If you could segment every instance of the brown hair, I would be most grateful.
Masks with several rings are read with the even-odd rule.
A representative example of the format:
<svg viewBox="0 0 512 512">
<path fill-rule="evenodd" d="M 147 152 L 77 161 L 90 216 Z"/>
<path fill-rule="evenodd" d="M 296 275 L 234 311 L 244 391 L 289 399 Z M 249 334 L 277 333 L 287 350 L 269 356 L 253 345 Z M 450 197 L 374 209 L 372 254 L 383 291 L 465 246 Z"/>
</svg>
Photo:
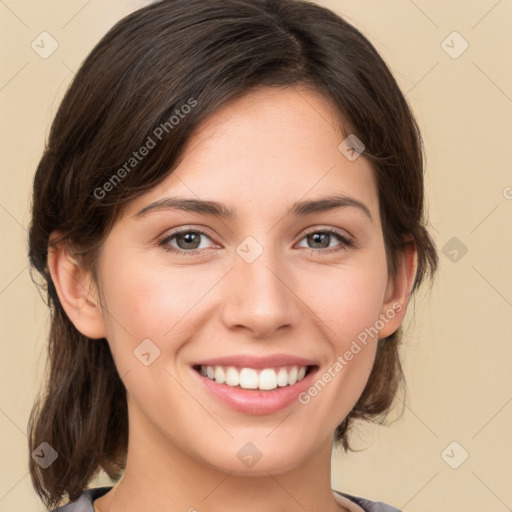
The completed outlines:
<svg viewBox="0 0 512 512">
<path fill-rule="evenodd" d="M 413 237 L 419 255 L 413 293 L 428 273 L 433 277 L 439 263 L 435 246 L 425 227 L 422 143 L 419 130 L 409 107 L 389 69 L 370 42 L 357 29 L 326 8 L 296 0 L 163 0 L 141 9 L 122 19 L 103 37 L 80 67 L 58 110 L 34 179 L 32 219 L 29 234 L 29 256 L 32 267 L 41 273 L 51 315 L 46 389 L 32 409 L 28 425 L 30 453 L 44 441 L 58 452 L 58 458 L 45 470 L 29 457 L 31 478 L 36 491 L 49 509 L 59 504 L 66 495 L 74 502 L 102 468 L 115 482 L 121 477 L 126 459 L 128 436 L 126 390 L 118 374 L 107 341 L 93 341 L 76 330 L 61 306 L 46 263 L 51 232 L 59 232 L 80 259 L 82 264 L 94 272 L 95 254 L 126 203 L 164 180 L 179 163 L 185 144 L 199 123 L 224 103 L 261 86 L 306 86 L 321 93 L 334 102 L 347 133 L 355 134 L 366 146 L 364 154 L 372 163 L 379 191 L 379 205 L 390 276 L 396 274 L 398 257 L 406 245 L 405 236 Z M 354 408 L 335 431 L 334 441 L 349 450 L 348 433 L 354 419 L 383 420 L 403 380 L 398 348 L 402 335 L 402 327 L 379 344 L 375 362 L 366 387 Z M 157 145 L 129 172 L 120 172 L 132 155 L 161 126 L 167 127 Z M 179 123 L 168 123 L 173 115 L 179 115 Z M 197 105 L 183 113 L 193 98 Z M 115 174 L 122 182 L 112 181 Z"/>
</svg>

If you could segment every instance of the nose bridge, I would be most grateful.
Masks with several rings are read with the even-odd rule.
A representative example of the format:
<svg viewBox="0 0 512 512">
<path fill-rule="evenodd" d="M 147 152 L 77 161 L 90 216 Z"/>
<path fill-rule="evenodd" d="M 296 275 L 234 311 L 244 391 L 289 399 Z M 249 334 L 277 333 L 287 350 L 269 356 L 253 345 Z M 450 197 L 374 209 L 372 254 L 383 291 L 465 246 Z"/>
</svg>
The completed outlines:
<svg viewBox="0 0 512 512">
<path fill-rule="evenodd" d="M 299 317 L 296 299 L 287 282 L 288 277 L 278 253 L 269 246 L 267 247 L 253 237 L 246 237 L 236 249 L 236 256 L 234 260 L 234 268 L 230 278 L 230 292 L 226 309 L 226 315 L 224 319 L 229 326 L 245 326 L 258 335 L 269 335 L 274 331 L 284 326 L 295 324 Z"/>
</svg>

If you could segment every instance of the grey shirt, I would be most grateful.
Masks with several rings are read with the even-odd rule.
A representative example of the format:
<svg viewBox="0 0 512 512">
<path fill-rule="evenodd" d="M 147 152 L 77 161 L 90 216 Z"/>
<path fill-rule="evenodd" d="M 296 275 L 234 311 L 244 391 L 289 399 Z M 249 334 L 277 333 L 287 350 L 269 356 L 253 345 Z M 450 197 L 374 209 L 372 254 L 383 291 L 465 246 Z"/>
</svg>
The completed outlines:
<svg viewBox="0 0 512 512">
<path fill-rule="evenodd" d="M 94 512 L 93 501 L 107 493 L 113 486 L 106 486 L 104 487 L 99 487 L 86 489 L 79 499 L 73 502 L 54 509 L 52 512 Z M 354 496 L 334 490 L 335 493 L 360 506 L 364 512 L 401 512 L 400 510 L 384 503 L 372 501 L 364 498 Z"/>
</svg>

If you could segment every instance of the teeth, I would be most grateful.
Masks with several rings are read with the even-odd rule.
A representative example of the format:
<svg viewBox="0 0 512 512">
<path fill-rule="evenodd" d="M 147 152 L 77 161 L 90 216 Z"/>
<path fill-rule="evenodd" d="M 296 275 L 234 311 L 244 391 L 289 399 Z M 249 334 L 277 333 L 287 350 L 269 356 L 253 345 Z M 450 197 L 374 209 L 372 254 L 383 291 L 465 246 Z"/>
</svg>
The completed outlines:
<svg viewBox="0 0 512 512">
<path fill-rule="evenodd" d="M 225 382 L 225 373 L 222 367 L 216 365 L 214 373 L 215 381 L 222 384 L 223 383 Z"/>
<path fill-rule="evenodd" d="M 260 372 L 258 379 L 258 388 L 262 390 L 271 390 L 277 388 L 277 377 L 276 372 L 272 369 L 265 369 Z"/>
<path fill-rule="evenodd" d="M 292 367 L 290 371 L 288 373 L 288 384 L 291 385 L 295 384 L 297 380 L 298 375 L 298 371 L 297 367 Z"/>
<path fill-rule="evenodd" d="M 277 369 L 271 368 L 266 368 L 258 371 L 252 368 L 241 368 L 240 370 L 232 366 L 225 367 L 221 366 L 201 366 L 199 372 L 204 376 L 221 384 L 225 384 L 232 387 L 240 387 L 244 389 L 250 389 L 271 390 L 289 385 L 292 385 L 304 378 L 307 370 L 305 366 L 301 367 L 293 366 L 285 367 L 281 367 Z"/>
<path fill-rule="evenodd" d="M 288 373 L 286 369 L 284 368 L 280 368 L 277 374 L 277 385 L 281 387 L 288 385 Z"/>
<path fill-rule="evenodd" d="M 226 379 L 225 383 L 230 386 L 238 386 L 240 382 L 240 375 L 238 371 L 233 367 L 228 367 L 226 370 Z"/>
</svg>

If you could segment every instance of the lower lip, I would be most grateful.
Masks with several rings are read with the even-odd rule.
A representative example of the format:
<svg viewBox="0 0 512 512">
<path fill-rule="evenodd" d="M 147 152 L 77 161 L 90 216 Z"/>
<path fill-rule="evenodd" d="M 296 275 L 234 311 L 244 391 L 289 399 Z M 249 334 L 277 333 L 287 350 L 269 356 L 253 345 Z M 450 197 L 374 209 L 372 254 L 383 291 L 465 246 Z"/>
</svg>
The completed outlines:
<svg viewBox="0 0 512 512">
<path fill-rule="evenodd" d="M 298 401 L 298 395 L 303 392 L 309 387 L 318 368 L 314 366 L 303 379 L 295 384 L 282 387 L 278 387 L 272 390 L 265 391 L 259 390 L 248 390 L 217 383 L 217 382 L 204 376 L 192 368 L 193 373 L 197 376 L 207 389 L 210 392 L 217 398 L 234 409 L 241 412 L 257 415 L 270 414 L 283 409 Z"/>
</svg>

